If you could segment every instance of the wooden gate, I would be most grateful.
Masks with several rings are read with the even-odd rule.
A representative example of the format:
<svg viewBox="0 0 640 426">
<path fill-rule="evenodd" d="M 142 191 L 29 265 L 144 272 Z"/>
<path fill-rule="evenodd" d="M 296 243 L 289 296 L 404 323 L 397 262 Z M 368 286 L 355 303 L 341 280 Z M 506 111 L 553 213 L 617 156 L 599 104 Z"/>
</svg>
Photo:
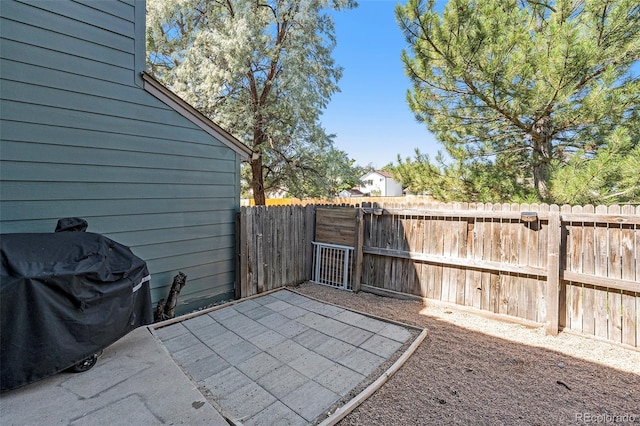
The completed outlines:
<svg viewBox="0 0 640 426">
<path fill-rule="evenodd" d="M 314 246 L 314 266 L 312 282 L 346 290 L 358 290 L 357 284 L 360 280 L 361 263 L 362 255 L 359 231 L 362 216 L 359 209 L 351 207 L 317 207 L 316 212 L 316 220 Z"/>
</svg>

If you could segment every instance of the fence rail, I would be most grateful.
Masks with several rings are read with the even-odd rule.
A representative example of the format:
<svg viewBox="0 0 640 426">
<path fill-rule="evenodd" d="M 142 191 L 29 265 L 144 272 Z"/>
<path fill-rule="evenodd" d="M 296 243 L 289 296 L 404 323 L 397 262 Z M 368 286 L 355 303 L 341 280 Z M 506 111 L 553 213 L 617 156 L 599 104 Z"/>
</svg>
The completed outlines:
<svg viewBox="0 0 640 426">
<path fill-rule="evenodd" d="M 376 208 L 333 208 L 306 206 L 243 208 L 242 216 L 251 218 L 251 225 L 241 224 L 242 234 L 253 239 L 240 254 L 241 261 L 248 254 L 247 265 L 241 269 L 249 286 L 243 280 L 244 296 L 295 282 L 313 279 L 311 242 L 320 239 L 323 243 L 353 246 L 352 288 L 373 291 L 399 293 L 457 304 L 544 324 L 550 332 L 568 329 L 640 348 L 640 206 L 561 206 L 539 204 L 423 204 L 409 208 L 400 204 L 389 204 Z M 286 255 L 306 265 L 293 275 L 291 262 L 283 264 Z M 536 213 L 537 218 L 532 222 L 522 221 L 522 212 Z M 267 239 L 265 230 L 277 235 Z"/>
</svg>

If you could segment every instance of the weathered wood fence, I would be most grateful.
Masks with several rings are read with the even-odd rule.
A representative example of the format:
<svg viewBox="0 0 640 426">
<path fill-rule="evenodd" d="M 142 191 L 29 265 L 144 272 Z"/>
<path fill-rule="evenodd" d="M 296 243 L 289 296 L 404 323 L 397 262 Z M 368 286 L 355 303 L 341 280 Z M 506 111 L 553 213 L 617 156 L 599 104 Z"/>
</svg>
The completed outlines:
<svg viewBox="0 0 640 426">
<path fill-rule="evenodd" d="M 310 206 L 242 207 L 239 217 L 238 236 L 239 254 L 236 285 L 236 297 L 246 297 L 284 286 L 297 284 L 309 280 L 313 259 L 312 245 L 315 229 L 315 206 Z"/>
<path fill-rule="evenodd" d="M 447 302 L 543 324 L 553 333 L 568 329 L 640 348 L 640 206 L 579 207 L 527 204 L 429 204 L 409 209 L 387 204 L 382 208 L 334 208 L 301 206 L 242 208 L 240 249 L 242 297 L 269 289 L 312 279 L 312 241 L 354 246 L 353 289 L 381 293 L 397 293 Z M 522 220 L 522 212 L 535 213 L 535 220 L 528 222 Z"/>
</svg>

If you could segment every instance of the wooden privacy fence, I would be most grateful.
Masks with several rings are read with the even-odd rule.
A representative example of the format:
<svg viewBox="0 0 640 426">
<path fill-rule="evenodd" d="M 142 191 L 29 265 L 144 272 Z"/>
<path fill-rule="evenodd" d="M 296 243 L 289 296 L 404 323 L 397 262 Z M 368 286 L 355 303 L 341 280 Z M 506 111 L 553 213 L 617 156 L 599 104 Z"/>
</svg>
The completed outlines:
<svg viewBox="0 0 640 426">
<path fill-rule="evenodd" d="M 286 247 L 266 246 L 265 230 L 280 226 L 289 226 L 289 237 L 269 241 L 282 244 L 289 240 L 301 247 L 314 241 L 354 247 L 350 269 L 352 289 L 381 293 L 398 293 L 452 303 L 544 324 L 551 333 L 568 329 L 640 348 L 640 206 L 579 207 L 527 204 L 427 204 L 409 209 L 387 205 L 383 208 L 337 208 L 289 206 L 285 208 L 304 211 L 305 222 L 286 223 L 286 214 L 280 225 L 268 218 L 282 213 L 262 211 L 252 216 L 253 244 L 261 244 L 265 254 L 261 254 L 263 262 L 270 252 L 285 253 Z M 243 271 L 253 270 L 251 278 L 256 283 L 256 268 L 264 272 L 263 289 L 313 279 L 312 250 L 291 250 L 304 266 L 292 282 L 292 275 L 279 279 L 269 261 L 258 267 L 246 266 Z M 522 221 L 522 212 L 536 213 L 534 222 Z M 255 240 L 258 226 L 263 226 L 261 243 Z M 246 295 L 258 293 L 256 285 L 247 287 Z M 346 219 L 337 219 L 338 210 Z M 261 225 L 255 223 L 256 218 L 265 222 Z M 252 248 L 254 261 L 258 253 Z"/>
<path fill-rule="evenodd" d="M 239 254 L 236 296 L 246 297 L 284 286 L 297 284 L 309 280 L 313 259 L 312 242 L 314 237 L 315 221 L 315 206 L 310 206 L 248 207 L 241 207 L 239 218 L 238 236 Z"/>
</svg>

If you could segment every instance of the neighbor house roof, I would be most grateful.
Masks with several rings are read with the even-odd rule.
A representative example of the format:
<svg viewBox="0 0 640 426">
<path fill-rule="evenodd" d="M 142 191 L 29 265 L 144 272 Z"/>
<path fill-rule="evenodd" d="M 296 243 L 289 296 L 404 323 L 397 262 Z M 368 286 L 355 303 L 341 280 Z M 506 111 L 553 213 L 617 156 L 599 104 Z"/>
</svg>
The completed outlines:
<svg viewBox="0 0 640 426">
<path fill-rule="evenodd" d="M 346 189 L 342 191 L 340 191 L 339 196 L 361 197 L 362 197 L 366 195 L 357 188 L 352 188 L 350 189 Z"/>
<path fill-rule="evenodd" d="M 367 173 L 362 177 L 365 177 L 374 174 L 380 175 L 381 176 L 385 178 L 393 179 L 393 176 L 389 173 L 385 171 L 379 170 L 374 170 Z"/>
<path fill-rule="evenodd" d="M 241 142 L 231 134 L 222 128 L 214 122 L 162 84 L 150 74 L 143 72 L 142 77 L 144 84 L 144 90 L 148 92 L 172 108 L 193 123 L 239 154 L 243 160 L 248 160 L 252 154 L 252 150 Z"/>
<path fill-rule="evenodd" d="M 393 176 L 389 173 L 385 171 L 380 170 L 376 170 L 376 172 L 384 177 L 389 178 L 393 178 Z"/>
</svg>

